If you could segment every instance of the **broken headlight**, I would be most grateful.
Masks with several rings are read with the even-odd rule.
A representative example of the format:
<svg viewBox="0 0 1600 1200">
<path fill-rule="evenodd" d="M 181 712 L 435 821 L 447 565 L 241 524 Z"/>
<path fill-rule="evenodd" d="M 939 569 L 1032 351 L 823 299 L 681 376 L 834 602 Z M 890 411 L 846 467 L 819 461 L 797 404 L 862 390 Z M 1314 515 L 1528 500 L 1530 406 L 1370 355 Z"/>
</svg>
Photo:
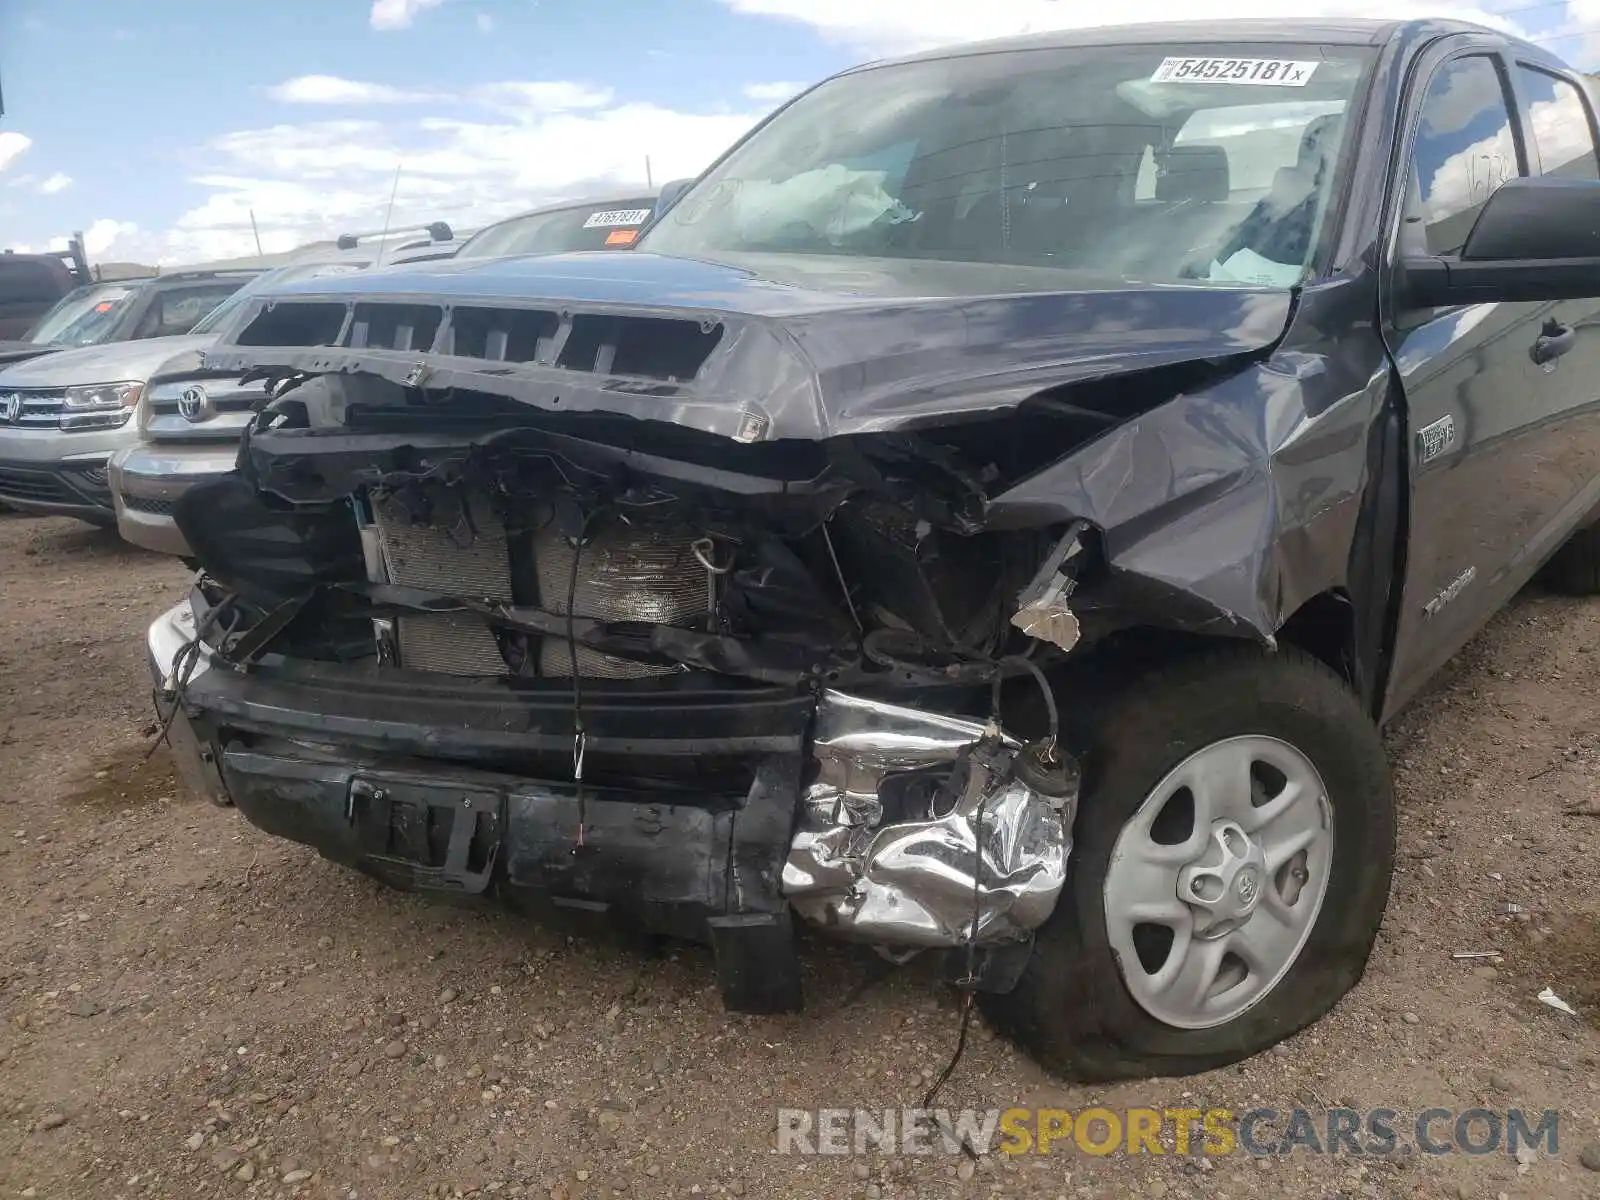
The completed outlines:
<svg viewBox="0 0 1600 1200">
<path fill-rule="evenodd" d="M 120 382 L 67 388 L 64 394 L 64 404 L 60 418 L 60 429 L 67 430 L 104 429 L 117 428 L 125 424 L 136 409 L 143 387 L 140 382 Z"/>
</svg>

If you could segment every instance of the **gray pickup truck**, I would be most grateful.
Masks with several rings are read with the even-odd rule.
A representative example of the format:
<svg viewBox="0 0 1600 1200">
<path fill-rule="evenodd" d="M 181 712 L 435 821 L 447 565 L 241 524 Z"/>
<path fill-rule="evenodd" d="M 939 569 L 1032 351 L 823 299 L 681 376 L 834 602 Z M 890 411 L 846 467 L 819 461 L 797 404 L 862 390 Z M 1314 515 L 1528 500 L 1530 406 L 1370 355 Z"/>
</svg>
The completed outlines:
<svg viewBox="0 0 1600 1200">
<path fill-rule="evenodd" d="M 1379 728 L 1541 567 L 1558 586 L 1600 591 L 1600 158 L 1590 84 L 1541 47 L 1460 22 L 1282 20 L 1087 30 L 942 51 L 847 71 L 800 95 L 724 154 L 627 253 L 488 260 L 294 284 L 258 304 L 207 360 L 273 390 L 244 436 L 238 474 L 185 495 L 176 517 L 201 567 L 191 593 L 148 632 L 158 705 L 189 780 L 263 828 L 401 887 L 610 916 L 711 943 L 728 1005 L 768 1012 L 800 1003 L 793 922 L 875 947 L 891 960 L 937 952 L 998 1023 L 1054 1072 L 1085 1079 L 1190 1073 L 1243 1059 L 1319 1019 L 1360 979 L 1386 906 L 1394 860 L 1396 808 Z"/>
</svg>

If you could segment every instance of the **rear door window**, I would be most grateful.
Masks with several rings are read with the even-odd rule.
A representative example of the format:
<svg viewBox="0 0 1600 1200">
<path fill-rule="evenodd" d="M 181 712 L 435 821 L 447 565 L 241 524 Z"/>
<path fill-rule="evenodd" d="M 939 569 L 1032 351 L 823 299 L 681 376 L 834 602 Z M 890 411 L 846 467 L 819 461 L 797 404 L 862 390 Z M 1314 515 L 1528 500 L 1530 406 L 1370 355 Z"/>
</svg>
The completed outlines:
<svg viewBox="0 0 1600 1200">
<path fill-rule="evenodd" d="M 1542 175 L 1570 179 L 1600 181 L 1600 163 L 1589 106 L 1579 88 L 1571 82 L 1541 70 L 1524 66 L 1519 68 L 1519 80 L 1527 105 L 1527 119 Z"/>
</svg>

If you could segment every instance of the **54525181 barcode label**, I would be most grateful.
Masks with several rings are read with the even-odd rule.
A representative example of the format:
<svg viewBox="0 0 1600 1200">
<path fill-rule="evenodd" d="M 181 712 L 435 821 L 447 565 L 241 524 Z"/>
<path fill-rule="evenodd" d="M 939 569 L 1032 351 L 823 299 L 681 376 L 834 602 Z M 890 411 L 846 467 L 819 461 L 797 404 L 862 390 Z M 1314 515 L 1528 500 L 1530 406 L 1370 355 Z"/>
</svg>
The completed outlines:
<svg viewBox="0 0 1600 1200">
<path fill-rule="evenodd" d="M 1231 85 L 1305 86 L 1310 81 L 1319 63 L 1311 61 L 1246 58 L 1205 57 L 1169 57 L 1164 59 L 1149 81 L 1160 83 L 1209 83 Z"/>
</svg>

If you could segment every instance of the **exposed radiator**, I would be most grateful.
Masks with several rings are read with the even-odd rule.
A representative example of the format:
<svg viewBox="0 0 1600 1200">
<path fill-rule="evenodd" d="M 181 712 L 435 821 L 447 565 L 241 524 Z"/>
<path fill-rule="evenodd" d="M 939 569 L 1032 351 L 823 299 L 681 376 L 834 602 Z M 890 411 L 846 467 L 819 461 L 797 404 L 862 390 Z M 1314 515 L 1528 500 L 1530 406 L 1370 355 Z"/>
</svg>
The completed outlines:
<svg viewBox="0 0 1600 1200">
<path fill-rule="evenodd" d="M 686 625 L 708 608 L 707 573 L 692 551 L 693 532 L 682 528 L 631 527 L 616 520 L 605 520 L 582 547 L 572 608 L 576 614 L 600 619 Z M 541 606 L 550 612 L 566 615 L 575 547 L 549 524 L 533 538 Z M 610 657 L 579 646 L 576 659 L 580 676 L 607 678 L 636 678 L 664 674 L 673 670 Z M 545 638 L 540 650 L 540 674 L 571 677 L 572 671 L 571 649 L 561 638 Z"/>
<path fill-rule="evenodd" d="M 411 524 L 406 511 L 391 498 L 380 499 L 372 506 L 390 582 L 445 594 L 506 601 L 513 599 L 507 539 L 503 526 L 483 498 L 473 497 L 468 504 L 472 531 Z M 492 630 L 470 614 L 426 614 L 401 617 L 396 624 L 401 665 L 413 669 L 459 675 L 502 675 L 509 669 Z"/>
<path fill-rule="evenodd" d="M 686 527 L 627 523 L 610 518 L 598 522 L 581 551 L 573 608 L 577 615 L 602 620 L 689 625 L 708 608 L 707 572 L 693 552 L 694 531 Z M 391 498 L 375 499 L 372 512 L 390 582 L 444 594 L 507 601 L 514 599 L 511 553 L 504 527 L 483 497 L 474 496 L 467 502 L 471 529 L 412 524 L 405 509 Z M 396 634 L 402 667 L 456 675 L 503 675 L 510 670 L 492 630 L 468 614 L 424 614 L 398 618 Z M 531 550 L 540 606 L 553 613 L 566 614 L 575 547 L 550 521 L 533 534 Z M 611 657 L 578 646 L 578 671 L 584 677 L 627 679 L 666 674 L 673 670 Z M 568 677 L 572 674 L 571 650 L 563 638 L 541 638 L 536 659 L 541 676 Z"/>
</svg>

